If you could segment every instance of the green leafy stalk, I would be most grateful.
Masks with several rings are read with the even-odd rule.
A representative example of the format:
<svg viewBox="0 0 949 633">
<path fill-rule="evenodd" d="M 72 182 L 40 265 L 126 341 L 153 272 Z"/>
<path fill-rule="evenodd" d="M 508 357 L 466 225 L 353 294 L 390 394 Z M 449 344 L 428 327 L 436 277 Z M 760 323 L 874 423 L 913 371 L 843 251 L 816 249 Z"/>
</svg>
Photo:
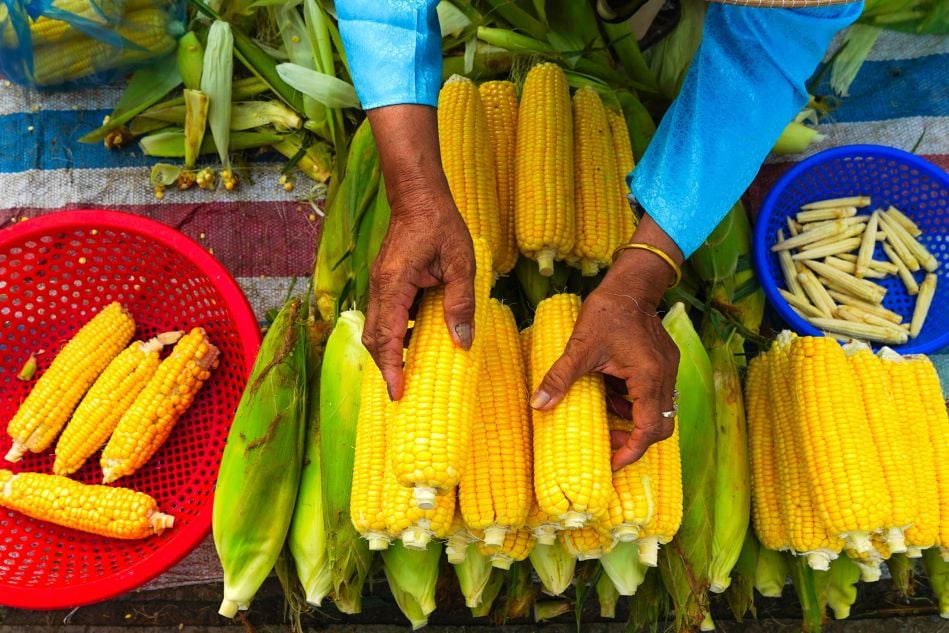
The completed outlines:
<svg viewBox="0 0 949 633">
<path fill-rule="evenodd" d="M 712 367 L 707 354 L 682 302 L 675 303 L 661 322 L 678 347 L 680 354 L 676 385 L 680 395 L 678 416 L 683 488 L 683 515 L 681 527 L 673 540 L 661 549 L 659 564 L 664 584 L 672 597 L 677 626 L 681 630 L 698 627 L 708 612 L 709 571 L 711 560 L 713 525 L 713 507 L 716 461 L 716 448 L 708 440 L 715 436 L 715 391 Z"/>
<path fill-rule="evenodd" d="M 354 450 L 361 391 L 352 387 L 361 383 L 363 371 L 372 361 L 361 341 L 364 317 L 359 311 L 345 311 L 337 320 L 327 341 L 321 372 L 319 409 L 320 421 L 320 452 L 323 468 L 322 485 L 324 516 L 327 538 L 327 555 L 332 573 L 334 602 L 339 610 L 345 613 L 359 613 L 361 609 L 361 592 L 370 567 L 371 555 L 366 540 L 361 538 L 351 522 L 349 512 L 354 460 Z"/>
<path fill-rule="evenodd" d="M 247 384 L 235 412 L 222 457 L 215 489 L 212 517 L 213 540 L 224 571 L 224 593 L 220 613 L 226 617 L 234 617 L 239 609 L 247 609 L 258 589 L 272 570 L 283 547 L 294 509 L 302 464 L 306 411 L 306 338 L 302 315 L 303 304 L 300 298 L 292 298 L 283 306 L 263 340 Z"/>
<path fill-rule="evenodd" d="M 802 610 L 804 633 L 820 633 L 823 623 L 823 610 L 817 592 L 815 581 L 815 573 L 808 565 L 804 556 L 796 557 L 790 554 L 784 554 L 788 558 L 792 581 Z"/>
</svg>

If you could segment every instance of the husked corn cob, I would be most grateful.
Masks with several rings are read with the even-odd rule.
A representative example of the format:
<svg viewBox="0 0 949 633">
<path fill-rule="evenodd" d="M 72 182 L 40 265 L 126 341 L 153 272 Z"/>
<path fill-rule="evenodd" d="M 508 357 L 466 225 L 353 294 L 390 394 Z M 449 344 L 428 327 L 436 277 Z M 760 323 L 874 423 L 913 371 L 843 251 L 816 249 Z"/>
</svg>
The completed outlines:
<svg viewBox="0 0 949 633">
<path fill-rule="evenodd" d="M 867 415 L 867 425 L 873 445 L 878 452 L 884 475 L 883 485 L 877 493 L 889 500 L 890 514 L 883 526 L 886 530 L 886 547 L 897 554 L 906 551 L 902 530 L 914 522 L 918 514 L 911 436 L 906 433 L 904 420 L 892 396 L 883 361 L 873 353 L 869 345 L 861 342 L 851 342 L 844 346 L 848 361 L 854 370 Z"/>
<path fill-rule="evenodd" d="M 574 158 L 571 105 L 568 85 L 562 69 L 554 63 L 542 63 L 531 68 L 524 82 L 519 109 L 515 157 L 515 228 L 518 247 L 523 254 L 536 260 L 543 276 L 553 275 L 553 261 L 565 258 L 572 250 L 575 239 L 575 187 L 573 174 Z"/>
<path fill-rule="evenodd" d="M 111 29 L 115 25 L 121 23 L 124 15 L 146 8 L 154 7 L 156 3 L 145 0 L 114 1 L 110 0 L 56 0 L 52 3 L 52 8 Z M 33 20 L 30 25 L 30 35 L 33 46 L 52 44 L 79 32 L 70 22 L 43 15 Z M 163 7 L 169 3 L 162 2 Z"/>
<path fill-rule="evenodd" d="M 387 469 L 383 481 L 383 507 L 386 523 L 386 529 L 393 539 L 398 537 L 405 547 L 411 549 L 425 549 L 432 538 L 445 539 L 451 535 L 456 503 L 456 494 L 454 490 L 438 495 L 434 498 L 434 507 L 429 510 L 424 510 L 416 506 L 412 488 L 404 486 L 399 483 L 391 469 Z"/>
<path fill-rule="evenodd" d="M 609 265 L 613 251 L 621 242 L 620 197 L 616 194 L 617 186 L 615 179 L 616 167 L 606 110 L 596 90 L 590 86 L 585 86 L 575 91 L 572 100 L 574 149 L 575 209 L 576 213 L 576 238 L 569 260 L 578 262 L 583 275 L 592 276 L 600 269 Z"/>
<path fill-rule="evenodd" d="M 861 451 L 860 439 L 866 435 L 866 411 L 861 399 L 853 396 L 859 392 L 856 378 L 840 345 L 830 337 L 796 337 L 790 342 L 788 353 L 789 358 L 788 387 L 793 396 L 793 418 L 797 423 L 794 445 L 786 448 L 804 457 L 804 472 L 810 481 L 814 504 L 829 534 L 845 539 L 857 551 L 867 551 L 870 547 L 869 534 L 884 525 L 890 513 L 887 501 L 878 494 L 876 487 L 885 478 L 876 451 Z"/>
<path fill-rule="evenodd" d="M 507 532 L 500 546 L 492 546 L 483 541 L 476 542 L 481 555 L 489 556 L 493 567 L 508 570 L 513 562 L 525 560 L 530 553 L 536 540 L 530 528 L 520 528 Z"/>
<path fill-rule="evenodd" d="M 144 341 L 135 341 L 115 358 L 97 379 L 80 403 L 56 443 L 53 473 L 60 475 L 68 475 L 78 470 L 92 454 L 106 443 L 121 417 L 157 370 L 160 362 L 160 352 L 165 344 L 173 343 L 184 332 L 174 332 Z"/>
<path fill-rule="evenodd" d="M 635 163 L 628 129 L 624 115 L 607 107 L 607 116 L 609 123 L 613 154 L 616 166 L 616 177 L 620 190 L 620 234 L 619 239 L 621 243 L 630 239 L 636 230 L 637 220 L 629 204 L 628 196 L 630 189 L 627 183 L 627 177 L 634 169 Z"/>
<path fill-rule="evenodd" d="M 454 74 L 444 84 L 439 94 L 438 121 L 440 150 L 443 168 L 454 200 L 472 236 L 482 238 L 489 244 L 493 265 L 498 266 L 502 249 L 502 226 L 499 219 L 498 192 L 495 168 L 492 164 L 492 148 L 488 125 L 479 90 L 471 80 Z"/>
<path fill-rule="evenodd" d="M 500 247 L 494 264 L 496 272 L 504 274 L 514 269 L 519 254 L 516 243 L 514 223 L 515 155 L 518 103 L 514 83 L 506 81 L 488 81 L 480 84 L 479 89 L 487 123 L 487 127 L 492 146 L 498 195 L 498 212 L 500 231 Z"/>
<path fill-rule="evenodd" d="M 931 421 L 928 417 L 922 400 L 914 370 L 908 361 L 889 348 L 882 348 L 879 353 L 886 375 L 888 390 L 900 415 L 899 422 L 904 426 L 901 432 L 910 441 L 912 453 L 910 492 L 917 502 L 915 519 L 912 524 L 903 531 L 908 556 L 915 558 L 922 556 L 922 551 L 938 543 L 940 526 L 940 495 L 935 446 L 928 440 Z"/>
<path fill-rule="evenodd" d="M 170 27 L 170 19 L 166 10 L 152 7 L 135 11 L 126 15 L 120 26 L 113 27 L 117 34 L 135 44 L 137 48 L 130 47 L 121 48 L 72 30 L 71 34 L 53 43 L 36 46 L 33 51 L 33 71 L 36 84 L 43 86 L 50 86 L 160 56 L 176 48 L 176 38 Z"/>
<path fill-rule="evenodd" d="M 501 546 L 507 532 L 522 527 L 526 520 L 533 497 L 532 480 L 532 455 L 525 375 L 515 319 L 511 309 L 492 298 L 487 307 L 486 327 L 478 332 L 483 339 L 481 367 L 477 383 L 479 419 L 473 423 L 466 467 L 459 484 L 459 503 L 466 525 L 473 530 L 483 530 L 486 543 L 490 546 Z"/>
<path fill-rule="evenodd" d="M 748 366 L 746 377 L 746 401 L 749 436 L 749 457 L 751 469 L 752 493 L 752 515 L 756 534 L 764 547 L 776 551 L 788 549 L 790 545 L 787 525 L 782 517 L 778 476 L 778 466 L 775 448 L 775 415 L 770 404 L 772 396 L 768 387 L 770 379 L 769 363 L 772 356 L 766 352 L 753 358 Z"/>
<path fill-rule="evenodd" d="M 795 416 L 797 410 L 788 399 L 795 397 L 789 349 L 798 338 L 787 330 L 780 333 L 768 353 L 769 386 L 768 392 L 771 399 L 774 434 L 774 450 L 779 485 L 777 490 L 781 505 L 783 521 L 788 533 L 790 547 L 796 555 L 806 556 L 810 568 L 827 571 L 830 563 L 844 547 L 844 542 L 835 534 L 830 534 L 821 517 L 812 492 L 814 481 L 814 471 L 809 470 L 795 432 Z M 822 383 L 806 383 L 810 387 Z M 813 393 L 803 397 L 814 397 Z"/>
<path fill-rule="evenodd" d="M 426 291 L 420 306 L 406 354 L 403 397 L 394 403 L 391 415 L 389 465 L 400 485 L 413 487 L 416 501 L 421 509 L 434 508 L 436 494 L 446 494 L 456 486 L 462 474 L 469 445 L 471 426 L 477 413 L 475 407 L 476 390 L 472 388 L 478 375 L 483 337 L 475 336 L 472 348 L 466 351 L 454 345 L 444 319 L 444 289 L 440 287 Z M 490 262 L 490 251 L 486 241 L 476 237 L 474 243 L 477 270 L 475 278 L 475 332 L 487 331 L 486 314 L 493 273 Z"/>
<path fill-rule="evenodd" d="M 381 550 L 386 548 L 391 540 L 386 528 L 383 500 L 383 480 L 386 469 L 386 438 L 389 400 L 386 384 L 378 368 L 370 362 L 363 375 L 355 450 L 350 511 L 351 521 L 358 532 L 368 540 L 370 550 Z"/>
<path fill-rule="evenodd" d="M 149 460 L 168 437 L 180 417 L 191 405 L 195 396 L 218 365 L 219 350 L 210 342 L 204 329 L 196 326 L 179 340 L 169 356 L 163 360 L 149 382 L 120 419 L 99 460 L 103 471 L 103 483 L 109 483 L 135 472 Z"/>
<path fill-rule="evenodd" d="M 581 527 L 592 519 L 603 520 L 608 513 L 610 498 L 613 493 L 610 457 L 610 442 L 607 420 L 605 385 L 600 376 L 589 374 L 578 379 L 557 406 L 547 411 L 536 410 L 532 411 L 534 451 L 534 486 L 539 508 L 569 528 Z M 531 392 L 536 391 L 546 373 L 563 352 L 580 310 L 580 296 L 563 292 L 544 300 L 538 305 L 532 327 L 531 367 L 532 371 Z"/>
<path fill-rule="evenodd" d="M 18 462 L 27 450 L 38 453 L 48 448 L 56 438 L 87 391 L 108 365 L 131 340 L 135 327 L 133 319 L 121 304 L 113 302 L 101 310 L 80 328 L 56 355 L 49 367 L 40 377 L 7 426 L 7 431 L 13 442 L 4 459 L 11 462 Z"/>
<path fill-rule="evenodd" d="M 591 524 L 578 528 L 570 528 L 559 532 L 559 537 L 564 548 L 579 560 L 585 560 L 598 559 L 604 554 L 612 550 L 614 542 L 609 529 L 597 524 Z"/>
<path fill-rule="evenodd" d="M 906 358 L 915 373 L 918 397 L 923 407 L 925 420 L 929 430 L 928 438 L 933 447 L 936 478 L 938 483 L 940 515 L 939 524 L 939 534 L 937 540 L 943 558 L 949 560 L 949 415 L 947 411 L 946 400 L 941 388 L 940 380 L 935 368 L 930 359 L 923 355 L 913 355 Z"/>
<path fill-rule="evenodd" d="M 175 517 L 158 511 L 156 500 L 145 493 L 125 488 L 85 484 L 63 476 L 32 472 L 15 473 L 0 468 L 0 506 L 17 511 L 33 518 L 82 531 L 112 538 L 127 539 L 138 539 L 163 532 L 173 526 Z"/>
<path fill-rule="evenodd" d="M 641 529 L 639 540 L 639 553 L 641 562 L 648 566 L 656 566 L 659 545 L 669 543 L 679 530 L 683 516 L 683 498 L 682 467 L 679 438 L 679 421 L 676 417 L 673 433 L 670 437 L 651 446 L 649 450 L 654 452 L 656 481 L 652 482 L 655 498 L 655 510 L 650 521 Z"/>
<path fill-rule="evenodd" d="M 618 541 L 627 542 L 637 540 L 643 527 L 650 523 L 656 511 L 656 506 L 658 502 L 655 485 L 658 481 L 659 474 L 657 457 L 658 449 L 651 446 L 640 459 L 613 473 L 613 486 L 616 492 L 615 502 L 616 508 L 611 510 L 611 514 L 619 514 L 613 521 L 617 524 L 613 531 L 613 535 Z M 631 424 L 612 413 L 609 416 L 611 430 L 615 427 L 622 430 L 628 430 Z"/>
</svg>

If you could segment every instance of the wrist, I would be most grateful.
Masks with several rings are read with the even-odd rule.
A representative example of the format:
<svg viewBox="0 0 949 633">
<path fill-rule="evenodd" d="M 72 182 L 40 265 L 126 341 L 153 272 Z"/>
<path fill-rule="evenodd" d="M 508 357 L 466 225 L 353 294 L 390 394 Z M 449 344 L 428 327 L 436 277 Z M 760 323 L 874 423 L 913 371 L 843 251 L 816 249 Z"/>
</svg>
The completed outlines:
<svg viewBox="0 0 949 633">
<path fill-rule="evenodd" d="M 627 249 L 619 253 L 610 268 L 604 281 L 617 292 L 634 297 L 640 302 L 646 302 L 641 307 L 645 309 L 652 310 L 658 307 L 664 293 L 676 278 L 674 270 L 662 259 L 655 254 L 646 250 L 636 249 Z"/>
</svg>

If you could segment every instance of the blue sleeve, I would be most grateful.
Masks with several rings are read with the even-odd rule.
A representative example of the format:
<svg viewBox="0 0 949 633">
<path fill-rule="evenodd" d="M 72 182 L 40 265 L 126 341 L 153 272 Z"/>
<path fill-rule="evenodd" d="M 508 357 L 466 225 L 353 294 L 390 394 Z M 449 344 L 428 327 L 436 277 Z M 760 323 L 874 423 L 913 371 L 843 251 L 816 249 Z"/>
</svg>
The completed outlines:
<svg viewBox="0 0 949 633">
<path fill-rule="evenodd" d="M 783 128 L 808 103 L 805 81 L 817 67 L 833 36 L 860 16 L 863 2 L 806 9 L 767 9 L 712 3 L 708 6 L 703 39 L 676 100 L 664 116 L 643 157 L 629 178 L 632 192 L 641 206 L 675 242 L 686 258 L 699 247 L 750 184 Z"/>
<path fill-rule="evenodd" d="M 441 35 L 436 10 L 437 0 L 337 0 L 336 5 L 339 28 L 355 86 L 363 108 L 367 109 L 396 104 L 423 104 L 435 107 L 441 82 Z"/>
</svg>

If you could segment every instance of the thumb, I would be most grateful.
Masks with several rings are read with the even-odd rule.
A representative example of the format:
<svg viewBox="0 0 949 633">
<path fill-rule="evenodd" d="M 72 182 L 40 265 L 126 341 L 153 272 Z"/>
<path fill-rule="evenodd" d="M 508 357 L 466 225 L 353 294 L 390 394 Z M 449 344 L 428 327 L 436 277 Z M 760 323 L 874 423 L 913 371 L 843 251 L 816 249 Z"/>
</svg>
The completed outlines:
<svg viewBox="0 0 949 633">
<path fill-rule="evenodd" d="M 446 271 L 444 282 L 444 317 L 452 339 L 456 345 L 466 350 L 470 349 L 473 341 L 474 333 L 475 300 L 474 279 L 474 266 L 464 266 Z"/>
<path fill-rule="evenodd" d="M 589 348 L 571 338 L 568 342 L 564 352 L 551 367 L 544 377 L 538 388 L 532 397 L 530 404 L 534 409 L 543 410 L 548 410 L 556 406 L 563 398 L 572 386 L 578 379 L 592 370 Z"/>
</svg>

